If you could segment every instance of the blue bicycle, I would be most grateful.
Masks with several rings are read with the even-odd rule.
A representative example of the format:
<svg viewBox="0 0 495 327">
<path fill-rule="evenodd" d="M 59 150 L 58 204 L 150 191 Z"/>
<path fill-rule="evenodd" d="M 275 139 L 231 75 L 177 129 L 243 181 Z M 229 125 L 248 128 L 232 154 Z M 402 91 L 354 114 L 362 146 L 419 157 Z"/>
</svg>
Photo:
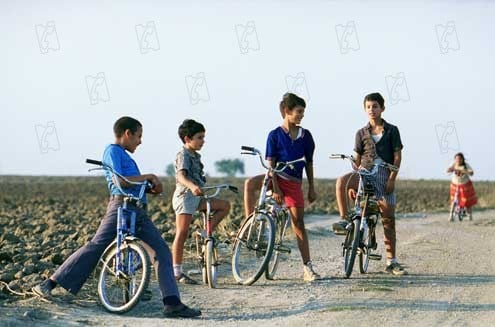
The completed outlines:
<svg viewBox="0 0 495 327">
<path fill-rule="evenodd" d="M 139 208 L 143 206 L 142 200 L 147 189 L 153 187 L 148 181 L 140 182 L 131 182 L 108 165 L 100 161 L 87 159 L 87 163 L 100 166 L 89 171 L 104 170 L 111 173 L 115 184 L 123 195 L 123 204 L 118 208 L 117 229 L 116 239 L 106 248 L 99 261 L 101 268 L 98 283 L 98 290 L 99 300 L 106 310 L 113 313 L 123 313 L 132 309 L 139 301 L 148 286 L 151 270 L 150 258 L 141 241 L 135 236 L 136 218 L 136 212 L 128 206 L 132 205 Z M 137 185 L 141 187 L 138 197 L 124 191 L 120 185 L 119 178 L 132 185 Z"/>
</svg>

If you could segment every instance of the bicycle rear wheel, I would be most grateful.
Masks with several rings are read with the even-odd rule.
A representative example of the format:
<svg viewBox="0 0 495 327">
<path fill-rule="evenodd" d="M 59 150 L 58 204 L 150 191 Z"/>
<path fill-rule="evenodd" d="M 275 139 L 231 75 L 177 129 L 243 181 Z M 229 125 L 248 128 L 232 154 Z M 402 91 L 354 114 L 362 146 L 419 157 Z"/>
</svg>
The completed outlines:
<svg viewBox="0 0 495 327">
<path fill-rule="evenodd" d="M 265 214 L 252 215 L 242 226 L 235 239 L 233 248 L 232 265 L 233 276 L 238 283 L 245 285 L 251 285 L 258 280 L 265 270 L 273 251 L 275 234 L 273 219 Z"/>
<path fill-rule="evenodd" d="M 217 283 L 217 253 L 216 248 L 214 245 L 214 240 L 209 238 L 206 242 L 205 251 L 205 264 L 207 280 L 208 286 L 211 288 L 215 288 Z"/>
<path fill-rule="evenodd" d="M 352 229 L 347 232 L 345 240 L 343 244 L 344 269 L 345 278 L 349 278 L 352 273 L 356 255 L 360 240 L 360 227 L 361 217 L 353 219 L 353 225 Z"/>
<path fill-rule="evenodd" d="M 98 288 L 99 300 L 106 310 L 113 313 L 124 313 L 132 309 L 138 303 L 141 296 L 147 288 L 149 281 L 151 268 L 148 254 L 141 244 L 134 241 L 130 241 L 122 244 L 119 255 L 116 246 L 108 251 L 101 260 L 103 266 L 100 273 L 98 284 Z M 117 256 L 119 257 L 120 267 L 120 274 L 116 275 L 117 269 Z"/>
<path fill-rule="evenodd" d="M 265 279 L 273 280 L 279 264 L 283 252 L 284 253 L 290 253 L 290 248 L 284 246 L 283 242 L 288 225 L 288 219 L 290 219 L 290 216 L 288 216 L 288 212 L 284 212 L 283 216 L 277 218 L 277 222 L 275 232 L 274 249 L 271 257 L 267 264 L 267 268 L 265 271 Z"/>
</svg>

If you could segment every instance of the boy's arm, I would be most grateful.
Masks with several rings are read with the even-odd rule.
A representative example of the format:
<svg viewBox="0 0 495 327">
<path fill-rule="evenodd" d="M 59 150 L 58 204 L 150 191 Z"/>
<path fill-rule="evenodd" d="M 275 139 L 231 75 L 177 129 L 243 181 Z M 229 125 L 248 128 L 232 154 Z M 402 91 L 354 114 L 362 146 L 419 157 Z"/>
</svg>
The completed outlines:
<svg viewBox="0 0 495 327">
<path fill-rule="evenodd" d="M 354 153 L 354 158 L 355 162 L 353 164 L 354 169 L 358 169 L 360 167 L 361 163 L 361 155 L 359 153 L 355 152 Z"/>
<path fill-rule="evenodd" d="M 179 183 L 190 189 L 193 194 L 197 196 L 202 195 L 203 193 L 200 187 L 193 182 L 187 177 L 186 170 L 179 170 L 176 175 L 177 181 Z"/>
<path fill-rule="evenodd" d="M 283 202 L 283 195 L 278 185 L 278 182 L 276 177 L 276 173 L 272 172 L 271 173 L 271 179 L 273 191 L 273 197 L 276 202 L 280 204 Z M 273 168 L 276 166 L 276 161 L 274 160 L 267 159 L 268 165 Z"/>
<path fill-rule="evenodd" d="M 394 191 L 395 187 L 395 181 L 398 174 L 398 171 L 391 171 L 385 189 L 386 193 L 391 193 Z M 401 160 L 401 150 L 394 152 L 394 160 L 393 164 L 397 167 L 400 168 Z"/>
<path fill-rule="evenodd" d="M 148 181 L 153 184 L 153 188 L 151 191 L 152 194 L 158 194 L 162 192 L 163 190 L 163 186 L 162 184 L 156 175 L 152 174 L 143 174 L 145 175 L 131 176 L 124 176 L 126 179 L 132 182 L 141 182 Z M 133 186 L 135 186 L 129 183 L 128 183 L 119 177 L 118 178 L 119 182 L 122 188 L 128 188 Z M 116 180 L 116 176 L 113 176 L 113 180 L 115 184 L 116 183 L 115 178 Z"/>
<path fill-rule="evenodd" d="M 310 203 L 314 202 L 317 198 L 317 196 L 314 187 L 314 175 L 313 164 L 311 163 L 307 163 L 305 167 L 306 171 L 306 175 L 308 180 L 308 200 Z"/>
</svg>

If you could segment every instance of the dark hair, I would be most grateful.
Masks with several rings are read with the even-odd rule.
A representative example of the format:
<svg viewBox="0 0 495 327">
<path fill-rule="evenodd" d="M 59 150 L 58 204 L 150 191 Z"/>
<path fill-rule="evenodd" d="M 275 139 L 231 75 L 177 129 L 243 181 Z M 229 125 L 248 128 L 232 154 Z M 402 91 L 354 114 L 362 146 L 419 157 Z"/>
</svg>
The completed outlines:
<svg viewBox="0 0 495 327">
<path fill-rule="evenodd" d="M 130 130 L 133 134 L 137 132 L 138 129 L 142 127 L 142 124 L 137 120 L 133 118 L 126 116 L 124 116 L 120 118 L 114 123 L 113 130 L 116 137 L 120 137 L 124 134 L 126 130 Z"/>
<path fill-rule="evenodd" d="M 376 92 L 377 93 L 371 93 L 365 96 L 363 103 L 364 107 L 366 103 L 366 101 L 374 101 L 378 102 L 382 109 L 384 106 L 385 101 L 383 97 L 380 93 Z"/>
<path fill-rule="evenodd" d="M 202 124 L 191 119 L 187 119 L 179 126 L 178 131 L 179 136 L 182 142 L 185 143 L 184 137 L 185 139 L 186 135 L 187 137 L 191 138 L 196 134 L 201 132 L 205 132 L 205 128 Z"/>
<path fill-rule="evenodd" d="M 282 114 L 284 116 L 283 109 L 286 107 L 290 110 L 294 109 L 296 106 L 300 106 L 304 108 L 306 107 L 306 103 L 305 100 L 298 96 L 292 93 L 285 93 L 283 96 L 282 100 L 280 103 L 279 107 Z"/>
<path fill-rule="evenodd" d="M 457 158 L 455 157 L 460 156 L 462 158 L 462 162 L 461 166 L 465 166 L 465 158 L 463 153 L 462 152 L 458 152 L 460 153 L 455 154 L 454 158 Z"/>
</svg>

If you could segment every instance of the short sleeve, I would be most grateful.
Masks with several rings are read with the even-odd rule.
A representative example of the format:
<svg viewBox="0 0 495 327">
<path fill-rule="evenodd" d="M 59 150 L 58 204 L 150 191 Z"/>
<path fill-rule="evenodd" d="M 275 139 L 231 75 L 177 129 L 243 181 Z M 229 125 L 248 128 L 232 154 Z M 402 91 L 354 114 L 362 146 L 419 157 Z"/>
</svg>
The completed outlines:
<svg viewBox="0 0 495 327">
<path fill-rule="evenodd" d="M 273 160 L 277 159 L 277 145 L 276 130 L 274 130 L 269 133 L 266 146 L 266 153 L 265 158 L 268 160 Z"/>
<path fill-rule="evenodd" d="M 121 148 L 117 145 L 109 145 L 103 155 L 103 162 L 111 167 L 117 172 L 122 174 L 123 173 L 123 169 L 122 165 L 123 161 L 122 156 L 123 149 Z"/>
<path fill-rule="evenodd" d="M 401 151 L 403 148 L 403 143 L 402 145 L 400 134 L 398 128 L 394 126 L 394 127 L 392 130 L 392 141 L 393 151 L 396 152 Z"/>
<path fill-rule="evenodd" d="M 364 149 L 361 134 L 361 130 L 358 130 L 355 136 L 355 141 L 354 150 L 357 154 L 361 155 L 364 153 Z"/>
<path fill-rule="evenodd" d="M 307 138 L 305 141 L 305 145 L 304 152 L 305 158 L 307 163 L 312 163 L 313 161 L 313 157 L 315 149 L 315 143 L 311 133 L 307 130 L 305 130 L 305 138 Z"/>
<path fill-rule="evenodd" d="M 467 163 L 465 163 L 466 169 L 468 172 L 469 173 L 473 173 L 473 170 L 471 166 Z"/>
<path fill-rule="evenodd" d="M 191 162 L 184 151 L 181 151 L 177 154 L 175 163 L 176 173 L 182 170 L 185 170 L 189 172 L 191 169 Z"/>
</svg>

